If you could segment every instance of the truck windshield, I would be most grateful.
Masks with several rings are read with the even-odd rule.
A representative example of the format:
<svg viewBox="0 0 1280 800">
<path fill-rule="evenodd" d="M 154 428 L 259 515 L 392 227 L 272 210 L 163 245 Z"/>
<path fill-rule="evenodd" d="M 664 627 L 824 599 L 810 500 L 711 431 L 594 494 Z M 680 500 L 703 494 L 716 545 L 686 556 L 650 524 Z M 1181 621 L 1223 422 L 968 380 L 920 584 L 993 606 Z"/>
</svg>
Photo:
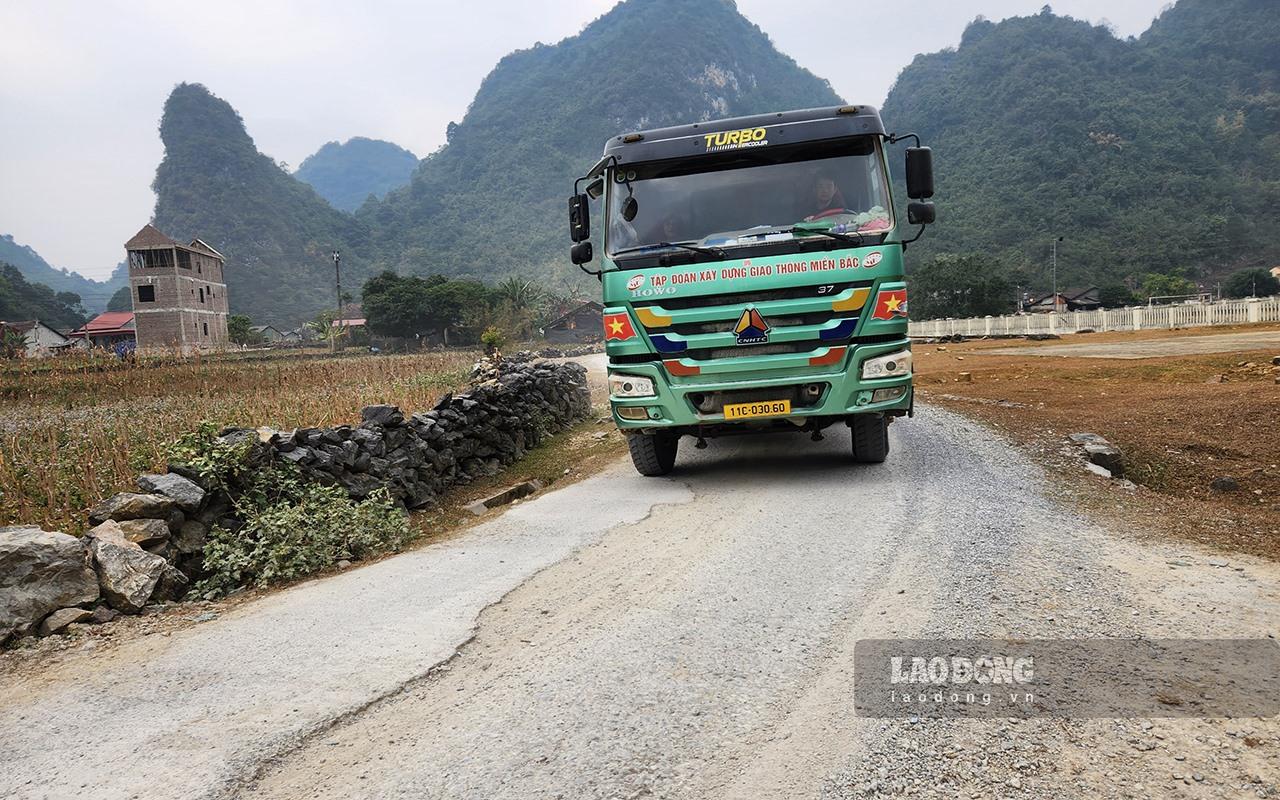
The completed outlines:
<svg viewBox="0 0 1280 800">
<path fill-rule="evenodd" d="M 612 170 L 608 206 L 607 252 L 612 256 L 639 255 L 682 245 L 710 248 L 738 247 L 793 239 L 805 232 L 790 230 L 796 225 L 867 236 L 888 232 L 893 226 L 890 196 L 878 140 L 872 136 L 845 140 L 759 148 L 714 157 L 621 166 Z M 622 211 L 627 197 L 634 197 L 634 216 L 628 221 Z"/>
</svg>

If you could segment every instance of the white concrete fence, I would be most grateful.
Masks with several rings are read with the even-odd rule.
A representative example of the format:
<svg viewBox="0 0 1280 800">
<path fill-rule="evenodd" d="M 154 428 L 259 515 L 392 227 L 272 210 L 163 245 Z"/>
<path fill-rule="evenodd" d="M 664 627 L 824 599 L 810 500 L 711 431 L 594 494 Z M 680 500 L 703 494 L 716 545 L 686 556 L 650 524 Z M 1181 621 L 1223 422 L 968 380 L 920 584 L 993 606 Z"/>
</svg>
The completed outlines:
<svg viewBox="0 0 1280 800">
<path fill-rule="evenodd" d="M 1074 333 L 1082 330 L 1107 331 L 1125 331 L 1274 322 L 1280 322 L 1280 296 L 1179 305 L 1145 306 L 1103 310 L 1044 313 L 979 318 L 915 321 L 909 322 L 909 336 L 922 338 L 955 335 L 976 336 Z"/>
</svg>

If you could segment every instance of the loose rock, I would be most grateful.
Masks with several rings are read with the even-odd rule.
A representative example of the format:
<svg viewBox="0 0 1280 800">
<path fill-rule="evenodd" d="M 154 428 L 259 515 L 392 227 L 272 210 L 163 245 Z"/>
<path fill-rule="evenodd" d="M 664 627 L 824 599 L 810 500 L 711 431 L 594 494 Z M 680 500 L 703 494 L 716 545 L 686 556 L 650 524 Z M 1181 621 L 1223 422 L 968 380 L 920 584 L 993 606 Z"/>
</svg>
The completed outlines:
<svg viewBox="0 0 1280 800">
<path fill-rule="evenodd" d="M 97 567 L 99 584 L 102 594 L 113 608 L 128 613 L 137 612 L 147 603 L 168 566 L 163 558 L 147 552 L 136 544 L 127 540 L 122 533 L 116 534 L 107 527 L 108 523 L 93 529 L 99 533 L 92 538 L 93 553 Z"/>
<path fill-rule="evenodd" d="M 166 474 L 144 474 L 138 478 L 138 485 L 144 492 L 162 495 L 173 500 L 179 509 L 185 512 L 196 512 L 204 501 L 205 491 L 193 481 L 174 473 Z"/>
<path fill-rule="evenodd" d="M 30 632 L 45 617 L 58 609 L 96 601 L 99 595 L 98 581 L 92 568 L 89 554 L 82 542 L 76 538 L 60 532 L 46 532 L 36 527 L 2 527 L 0 531 L 0 642 L 15 634 L 22 635 Z"/>
<path fill-rule="evenodd" d="M 1221 476 L 1214 479 L 1210 485 L 1211 490 L 1221 493 L 1227 493 L 1239 491 L 1240 486 L 1237 480 L 1230 476 Z"/>
<path fill-rule="evenodd" d="M 116 523 L 126 539 L 145 549 L 168 541 L 170 537 L 170 528 L 165 520 L 153 519 L 138 519 L 134 520 L 127 520 Z"/>
<path fill-rule="evenodd" d="M 110 520 L 123 521 L 143 518 L 166 519 L 175 506 L 174 501 L 168 497 L 157 494 L 119 493 L 101 502 L 89 512 L 90 522 L 95 525 Z"/>
<path fill-rule="evenodd" d="M 72 607 L 57 610 L 43 620 L 39 627 L 40 635 L 47 636 L 62 632 L 71 624 L 90 621 L 93 617 L 93 612 L 85 609 Z"/>
</svg>

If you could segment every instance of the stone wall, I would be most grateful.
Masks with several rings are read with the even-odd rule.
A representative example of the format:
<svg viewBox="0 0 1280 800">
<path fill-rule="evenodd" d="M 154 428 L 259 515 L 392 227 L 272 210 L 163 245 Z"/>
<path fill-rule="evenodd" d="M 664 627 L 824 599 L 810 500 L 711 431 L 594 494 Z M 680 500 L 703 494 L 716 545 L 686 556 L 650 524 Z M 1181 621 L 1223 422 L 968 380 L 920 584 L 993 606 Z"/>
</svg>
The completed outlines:
<svg viewBox="0 0 1280 800">
<path fill-rule="evenodd" d="M 251 467 L 261 467 L 276 461 L 294 463 L 306 480 L 343 487 L 352 499 L 361 499 L 383 486 L 410 510 L 432 505 L 447 488 L 493 474 L 521 457 L 546 436 L 563 430 L 590 415 L 591 403 L 585 368 L 573 362 L 521 361 L 494 362 L 485 360 L 475 366 L 472 388 L 464 393 L 445 395 L 432 409 L 408 415 L 389 404 L 365 407 L 360 424 L 280 431 L 264 428 L 228 428 L 219 435 L 221 442 L 245 444 L 244 457 Z M 117 614 L 138 612 L 145 604 L 181 599 L 190 583 L 201 576 L 204 543 L 213 526 L 238 530 L 233 508 L 234 486 L 221 488 L 205 483 L 198 472 L 183 464 L 171 464 L 167 473 L 140 476 L 137 492 L 120 493 L 104 500 L 89 511 L 90 530 L 79 538 L 29 527 L 0 528 L 0 641 L 34 632 L 55 633 L 72 623 L 107 622 Z"/>
</svg>

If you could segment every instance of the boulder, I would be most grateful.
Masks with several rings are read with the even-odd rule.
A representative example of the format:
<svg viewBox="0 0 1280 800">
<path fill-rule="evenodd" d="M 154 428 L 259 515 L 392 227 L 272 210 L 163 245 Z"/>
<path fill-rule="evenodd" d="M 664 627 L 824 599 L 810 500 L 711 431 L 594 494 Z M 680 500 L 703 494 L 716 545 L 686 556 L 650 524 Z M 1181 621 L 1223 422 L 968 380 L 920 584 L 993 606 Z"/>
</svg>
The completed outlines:
<svg viewBox="0 0 1280 800">
<path fill-rule="evenodd" d="M 170 538 L 170 529 L 167 521 L 158 519 L 137 519 L 133 520 L 126 520 L 115 523 L 126 539 L 145 549 L 164 543 Z"/>
<path fill-rule="evenodd" d="M 189 579 L 178 569 L 170 565 L 166 564 L 152 593 L 151 598 L 157 601 L 166 602 L 179 600 L 185 595 L 189 586 Z"/>
<path fill-rule="evenodd" d="M 178 474 L 167 473 L 165 474 L 145 474 L 139 477 L 138 485 L 144 492 L 166 496 L 172 500 L 179 509 L 185 512 L 196 512 L 204 501 L 205 491 L 194 482 Z"/>
<path fill-rule="evenodd" d="M 166 519 L 176 505 L 171 498 L 158 494 L 119 493 L 101 502 L 90 510 L 89 517 L 91 523 L 96 525 L 109 520 L 119 521 L 145 518 Z"/>
<path fill-rule="evenodd" d="M 0 643 L 13 634 L 22 635 L 30 632 L 44 617 L 56 610 L 96 600 L 99 595 L 98 581 L 91 564 L 88 552 L 79 539 L 59 532 L 46 532 L 36 527 L 0 527 Z"/>
<path fill-rule="evenodd" d="M 116 524 L 114 532 L 108 527 L 109 523 L 99 526 L 85 536 L 91 537 L 93 552 L 98 569 L 99 584 L 102 594 L 113 608 L 130 613 L 139 611 L 148 601 L 168 566 L 164 558 L 147 552 L 136 544 L 127 540 Z"/>
<path fill-rule="evenodd" d="M 187 520 L 180 528 L 177 533 L 172 536 L 171 541 L 178 553 L 183 555 L 202 552 L 209 530 L 207 526 L 195 520 Z"/>
<path fill-rule="evenodd" d="M 80 608 L 72 607 L 61 609 L 52 613 L 42 621 L 39 627 L 40 635 L 47 636 L 62 632 L 71 624 L 91 621 L 95 612 Z"/>
</svg>

